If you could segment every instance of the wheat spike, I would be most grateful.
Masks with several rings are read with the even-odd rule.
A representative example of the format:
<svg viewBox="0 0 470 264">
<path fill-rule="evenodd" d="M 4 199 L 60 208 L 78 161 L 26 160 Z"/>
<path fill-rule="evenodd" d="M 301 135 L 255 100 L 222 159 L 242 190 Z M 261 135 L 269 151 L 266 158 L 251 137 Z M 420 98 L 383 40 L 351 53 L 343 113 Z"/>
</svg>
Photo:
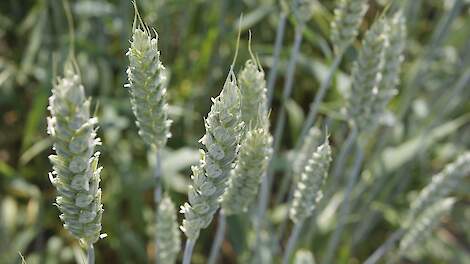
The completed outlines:
<svg viewBox="0 0 470 264">
<path fill-rule="evenodd" d="M 101 167 L 98 167 L 99 152 L 95 152 L 95 146 L 100 145 L 100 139 L 96 137 L 96 131 L 94 127 L 97 123 L 97 119 L 90 116 L 90 100 L 85 98 L 85 92 L 79 76 L 73 70 L 66 68 L 64 77 L 58 79 L 52 90 L 52 95 L 49 99 L 49 110 L 51 115 L 48 119 L 48 133 L 53 139 L 53 148 L 57 154 L 48 156 L 53 166 L 53 170 L 49 175 L 50 180 L 56 188 L 58 193 L 55 204 L 61 212 L 60 218 L 64 223 L 64 228 L 70 231 L 83 245 L 88 247 L 97 241 L 100 236 L 103 207 L 101 203 L 101 189 L 99 188 Z"/>
</svg>

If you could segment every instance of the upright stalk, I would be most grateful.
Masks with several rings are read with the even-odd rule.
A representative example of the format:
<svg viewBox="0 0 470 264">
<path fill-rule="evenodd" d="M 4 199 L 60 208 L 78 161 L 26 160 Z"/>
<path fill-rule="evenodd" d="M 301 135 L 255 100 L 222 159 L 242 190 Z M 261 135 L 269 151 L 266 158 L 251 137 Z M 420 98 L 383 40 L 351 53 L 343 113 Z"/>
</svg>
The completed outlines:
<svg viewBox="0 0 470 264">
<path fill-rule="evenodd" d="M 277 72 L 278 64 L 280 56 L 280 53 L 282 49 L 282 42 L 285 30 L 285 27 L 287 18 L 287 14 L 285 12 L 281 12 L 276 33 L 276 36 L 273 57 L 273 61 L 269 73 L 267 84 L 267 92 L 268 98 L 267 105 L 268 109 L 270 108 L 272 101 L 274 93 L 274 86 L 277 76 Z"/>
<path fill-rule="evenodd" d="M 314 100 L 311 102 L 309 112 L 307 117 L 302 128 L 299 138 L 297 141 L 294 149 L 296 150 L 294 154 L 296 156 L 306 137 L 308 130 L 312 127 L 315 122 L 316 116 L 318 113 L 319 107 L 330 85 L 334 75 L 342 59 L 344 52 L 340 52 L 335 58 L 334 61 L 329 70 L 326 78 L 322 82 L 319 90 L 316 94 Z M 278 193 L 276 197 L 276 203 L 280 203 L 285 196 L 287 191 L 290 190 L 289 195 L 290 199 L 292 188 L 289 188 L 290 180 L 292 176 L 292 173 L 288 173 L 283 179 L 281 184 L 281 188 Z M 297 158 L 295 156 L 294 160 Z"/>
<path fill-rule="evenodd" d="M 95 257 L 93 244 L 90 244 L 87 249 L 87 264 L 94 264 L 95 262 Z"/>
<path fill-rule="evenodd" d="M 341 236 L 347 221 L 347 218 L 350 212 L 350 207 L 351 203 L 350 199 L 353 189 L 353 188 L 356 183 L 361 170 L 362 160 L 363 162 L 364 154 L 361 146 L 358 144 L 357 139 L 355 141 L 357 145 L 357 152 L 355 156 L 355 160 L 353 169 L 348 179 L 347 188 L 343 200 L 341 209 L 340 214 L 338 218 L 338 225 L 335 230 L 332 237 L 329 241 L 323 263 L 327 264 L 332 263 L 332 259 L 338 245 L 340 241 Z"/>
<path fill-rule="evenodd" d="M 273 169 L 273 163 L 274 157 L 279 150 L 286 119 L 285 104 L 292 92 L 293 80 L 294 74 L 303 34 L 304 22 L 299 22 L 295 30 L 295 37 L 294 44 L 292 48 L 291 55 L 287 69 L 285 82 L 284 84 L 283 99 L 276 123 L 273 148 L 273 155 L 270 160 L 266 176 L 263 179 L 261 187 L 261 192 L 259 197 L 257 221 L 258 228 L 256 230 L 256 241 L 259 242 L 260 231 L 261 227 L 261 222 L 264 217 L 267 207 L 269 199 L 269 195 L 272 183 Z"/>
<path fill-rule="evenodd" d="M 162 194 L 162 179 L 161 160 L 161 150 L 157 149 L 155 153 L 156 162 L 155 167 L 154 175 L 155 183 L 154 196 L 154 200 L 157 206 L 161 200 Z"/>
<path fill-rule="evenodd" d="M 392 234 L 380 247 L 375 250 L 373 254 L 367 258 L 364 264 L 374 264 L 378 262 L 387 252 L 391 250 L 394 245 L 403 235 L 405 230 L 401 229 L 399 229 Z"/>
<path fill-rule="evenodd" d="M 219 255 L 220 250 L 222 243 L 224 239 L 226 224 L 226 218 L 224 213 L 222 209 L 219 211 L 218 226 L 216 232 L 215 239 L 212 245 L 209 258 L 207 263 L 210 264 L 215 264 Z"/>
<path fill-rule="evenodd" d="M 161 153 L 159 149 L 157 149 L 155 153 L 155 157 L 156 159 L 154 175 L 155 183 L 154 193 L 155 209 L 155 217 L 157 217 L 158 211 L 158 207 L 161 200 L 162 194 L 161 170 Z M 158 242 L 157 244 L 158 236 L 158 232 L 155 232 L 155 249 L 157 253 L 158 251 Z"/>
<path fill-rule="evenodd" d="M 344 164 L 346 159 L 353 147 L 357 137 L 357 128 L 354 126 L 352 126 L 347 138 L 342 146 L 339 154 L 337 160 L 336 158 L 335 164 L 333 170 L 331 183 L 325 194 L 325 196 L 322 200 L 319 207 L 322 208 L 329 199 L 337 184 L 339 176 L 341 175 L 344 168 Z M 286 228 L 287 224 L 287 216 L 281 224 L 278 230 L 279 235 L 277 237 L 282 238 Z M 313 233 L 313 228 L 306 234 L 307 241 L 311 240 Z M 290 187 L 289 195 L 288 200 L 290 200 L 293 195 L 294 188 Z M 315 214 L 314 216 L 309 217 L 310 221 L 315 222 Z"/>
<path fill-rule="evenodd" d="M 183 258 L 183 260 L 182 264 L 190 264 L 194 246 L 196 241 L 195 240 L 187 239 L 186 243 Z"/>
<path fill-rule="evenodd" d="M 319 107 L 323 100 L 326 93 L 329 88 L 332 81 L 334 75 L 343 57 L 344 51 L 343 51 L 336 55 L 332 65 L 331 66 L 326 77 L 322 82 L 320 88 L 316 94 L 314 100 L 311 102 L 309 111 L 306 119 L 302 128 L 299 140 L 297 144 L 299 146 L 302 144 L 308 131 L 312 126 L 315 122 L 316 117 L 318 113 Z"/>
<path fill-rule="evenodd" d="M 283 262 L 281 263 L 285 264 L 288 264 L 295 247 L 297 241 L 304 222 L 302 221 L 295 224 L 291 233 L 289 237 L 285 253 L 284 252 Z"/>
</svg>

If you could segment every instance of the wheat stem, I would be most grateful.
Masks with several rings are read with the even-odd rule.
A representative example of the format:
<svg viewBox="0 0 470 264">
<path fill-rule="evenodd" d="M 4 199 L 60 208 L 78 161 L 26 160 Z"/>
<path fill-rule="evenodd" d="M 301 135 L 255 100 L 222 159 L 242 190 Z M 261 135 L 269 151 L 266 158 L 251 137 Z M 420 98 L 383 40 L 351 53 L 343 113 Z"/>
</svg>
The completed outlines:
<svg viewBox="0 0 470 264">
<path fill-rule="evenodd" d="M 94 264 L 95 262 L 95 257 L 93 244 L 89 244 L 88 248 L 87 249 L 87 263 L 90 264 Z"/>
<path fill-rule="evenodd" d="M 225 234 L 226 223 L 226 219 L 225 215 L 221 209 L 219 212 L 219 215 L 218 224 L 217 228 L 214 241 L 212 245 L 208 261 L 207 263 L 210 264 L 215 264 L 218 258 L 221 246 L 223 242 Z"/>
<path fill-rule="evenodd" d="M 380 247 L 375 250 L 373 254 L 368 257 L 364 263 L 365 264 L 374 264 L 378 262 L 386 253 L 390 251 L 396 242 L 402 237 L 405 232 L 405 230 L 404 229 L 400 229 L 396 231 L 391 235 L 389 237 Z"/>
<path fill-rule="evenodd" d="M 193 251 L 193 250 L 196 240 L 187 239 L 184 252 L 183 259 L 183 260 L 182 264 L 189 264 L 191 263 L 191 259 Z"/>
<path fill-rule="evenodd" d="M 267 105 L 269 110 L 270 105 L 271 106 L 274 93 L 274 88 L 275 82 L 277 78 L 278 69 L 278 64 L 280 56 L 280 53 L 282 49 L 282 42 L 284 35 L 287 16 L 284 12 L 281 12 L 276 33 L 276 36 L 273 57 L 273 61 L 270 70 L 268 78 L 267 87 L 268 98 Z"/>
<path fill-rule="evenodd" d="M 286 119 L 285 104 L 291 94 L 292 90 L 294 73 L 302 39 L 302 34 L 305 23 L 300 21 L 296 28 L 294 45 L 292 49 L 287 71 L 287 75 L 285 83 L 284 83 L 283 100 L 279 114 L 277 119 L 274 137 L 273 156 L 270 160 L 267 173 L 263 180 L 261 187 L 261 191 L 259 199 L 257 220 L 259 225 L 256 231 L 256 237 L 258 242 L 261 222 L 264 217 L 269 199 L 269 193 L 272 184 L 273 170 L 273 164 L 274 156 L 279 150 Z"/>
<path fill-rule="evenodd" d="M 292 231 L 289 237 L 287 245 L 286 250 L 283 257 L 283 264 L 288 264 L 295 247 L 297 241 L 304 222 L 303 220 L 298 222 L 294 225 L 294 226 Z"/>
<path fill-rule="evenodd" d="M 304 142 L 309 130 L 315 123 L 315 119 L 318 113 L 319 107 L 331 83 L 332 78 L 338 67 L 342 59 L 344 52 L 335 57 L 334 61 L 330 68 L 326 78 L 322 81 L 321 86 L 314 99 L 311 103 L 308 115 L 305 121 L 300 134 L 299 138 L 296 143 L 295 148 L 295 156 L 292 160 L 297 160 L 299 151 Z M 278 193 L 276 197 L 276 204 L 280 203 L 285 196 L 287 191 L 289 190 L 289 199 L 290 199 L 293 189 L 290 183 L 292 175 L 292 173 L 287 173 L 281 184 L 281 188 Z"/>
<path fill-rule="evenodd" d="M 162 178 L 161 159 L 161 151 L 157 150 L 155 154 L 155 162 L 156 162 L 155 166 L 154 177 L 155 181 L 154 198 L 156 204 L 158 205 L 161 200 L 162 194 Z"/>
<path fill-rule="evenodd" d="M 359 144 L 358 145 L 356 139 L 357 148 L 355 157 L 354 166 L 348 179 L 346 191 L 344 196 L 340 213 L 338 219 L 338 224 L 334 232 L 332 237 L 329 241 L 323 263 L 332 263 L 333 256 L 340 241 L 341 236 L 347 221 L 347 218 L 350 212 L 350 206 L 351 202 L 350 199 L 353 188 L 359 176 L 362 163 L 364 156 L 363 150 Z"/>
<path fill-rule="evenodd" d="M 154 196 L 154 200 L 156 207 L 155 206 L 156 210 L 156 216 L 158 213 L 158 206 L 161 200 L 162 194 L 161 170 L 161 155 L 159 150 L 157 149 L 155 153 L 155 162 L 156 162 L 155 166 L 154 177 L 155 181 Z M 156 252 L 158 252 L 158 237 L 159 233 L 155 232 L 155 244 Z"/>
<path fill-rule="evenodd" d="M 309 111 L 306 119 L 302 128 L 300 136 L 296 146 L 301 146 L 306 136 L 309 129 L 315 124 L 315 120 L 318 113 L 319 108 L 331 84 L 334 75 L 339 65 L 342 60 L 344 52 L 339 53 L 341 54 L 336 55 L 334 60 L 328 72 L 326 78 L 322 82 L 320 88 L 316 94 L 314 100 L 311 102 Z"/>
</svg>

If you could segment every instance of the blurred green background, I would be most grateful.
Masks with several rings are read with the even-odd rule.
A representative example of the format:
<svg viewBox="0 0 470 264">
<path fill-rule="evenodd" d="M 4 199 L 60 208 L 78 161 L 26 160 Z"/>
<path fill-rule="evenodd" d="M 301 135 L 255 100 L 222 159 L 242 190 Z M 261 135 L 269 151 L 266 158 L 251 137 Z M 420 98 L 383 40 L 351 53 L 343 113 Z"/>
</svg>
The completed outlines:
<svg viewBox="0 0 470 264">
<path fill-rule="evenodd" d="M 397 228 L 410 200 L 444 165 L 470 146 L 470 23 L 469 0 L 410 0 L 401 1 L 405 11 L 409 36 L 399 95 L 391 102 L 389 120 L 369 140 L 364 169 L 354 201 L 353 213 L 337 258 L 338 263 L 360 263 Z M 54 75 L 61 73 L 61 66 L 67 54 L 71 42 L 62 0 L 1 0 L 0 5 L 0 263 L 21 263 L 23 256 L 26 263 L 83 263 L 84 256 L 78 243 L 62 228 L 57 209 L 53 204 L 56 192 L 46 176 L 52 167 L 46 157 L 52 152 L 51 143 L 46 134 L 47 107 Z M 153 184 L 152 175 L 153 159 L 137 134 L 125 84 L 127 61 L 126 55 L 133 18 L 133 8 L 130 0 L 69 0 L 74 22 L 76 56 L 87 94 L 92 96 L 100 122 L 98 134 L 102 139 L 101 153 L 103 201 L 104 206 L 103 231 L 109 236 L 96 244 L 97 263 L 145 263 L 154 261 L 153 231 L 154 207 L 152 193 Z M 203 119 L 211 105 L 210 98 L 219 93 L 234 54 L 240 14 L 244 13 L 240 50 L 236 66 L 237 71 L 248 57 L 248 28 L 253 32 L 253 52 L 259 56 L 265 70 L 269 72 L 277 23 L 279 18 L 278 1 L 271 0 L 138 0 L 138 5 L 147 24 L 158 31 L 162 62 L 170 71 L 169 95 L 172 136 L 163 155 L 163 168 L 165 183 L 174 202 L 180 206 L 186 199 L 186 189 L 190 174 L 189 166 L 198 160 L 199 138 L 204 134 Z M 275 192 L 279 189 L 283 173 L 288 167 L 289 150 L 294 146 L 310 103 L 333 58 L 328 31 L 336 1 L 317 1 L 313 18 L 307 24 L 295 78 L 292 100 L 287 101 L 288 123 L 284 134 L 282 154 L 276 164 Z M 470 188 L 468 180 L 455 193 L 459 200 L 451 216 L 445 219 L 442 227 L 409 258 L 410 263 L 470 263 Z M 350 68 L 357 53 L 352 47 L 348 52 L 321 109 L 321 117 L 328 123 L 335 154 L 345 138 L 348 127 L 341 112 L 344 105 L 343 94 L 348 92 Z M 242 218 L 229 219 L 228 235 L 222 249 L 223 263 L 236 263 L 236 257 L 245 251 L 250 240 L 249 221 Z M 334 201 L 338 201 L 343 190 L 338 190 L 327 210 L 320 215 L 312 241 L 303 241 L 301 245 L 311 245 L 315 256 L 321 256 L 328 238 L 335 226 Z M 284 70 L 293 40 L 295 21 L 290 17 L 285 36 L 271 119 L 274 123 L 280 101 Z M 215 224 L 202 233 L 195 252 L 194 263 L 204 263 L 211 245 Z M 388 1 L 370 1 L 371 7 L 361 28 L 361 35 L 384 8 Z M 269 217 L 277 225 L 286 214 L 285 203 L 271 208 Z"/>
</svg>

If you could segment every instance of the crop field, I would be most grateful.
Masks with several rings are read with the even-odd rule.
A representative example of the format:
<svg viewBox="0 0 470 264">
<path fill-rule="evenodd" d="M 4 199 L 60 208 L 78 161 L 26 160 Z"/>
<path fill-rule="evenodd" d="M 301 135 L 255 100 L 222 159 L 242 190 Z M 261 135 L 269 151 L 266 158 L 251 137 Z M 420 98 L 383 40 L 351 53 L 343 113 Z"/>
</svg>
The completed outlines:
<svg viewBox="0 0 470 264">
<path fill-rule="evenodd" d="M 251 264 L 422 264 L 470 264 L 470 0 L 28 0 L 4 0 L 0 2 L 0 264 L 118 263 Z"/>
</svg>

